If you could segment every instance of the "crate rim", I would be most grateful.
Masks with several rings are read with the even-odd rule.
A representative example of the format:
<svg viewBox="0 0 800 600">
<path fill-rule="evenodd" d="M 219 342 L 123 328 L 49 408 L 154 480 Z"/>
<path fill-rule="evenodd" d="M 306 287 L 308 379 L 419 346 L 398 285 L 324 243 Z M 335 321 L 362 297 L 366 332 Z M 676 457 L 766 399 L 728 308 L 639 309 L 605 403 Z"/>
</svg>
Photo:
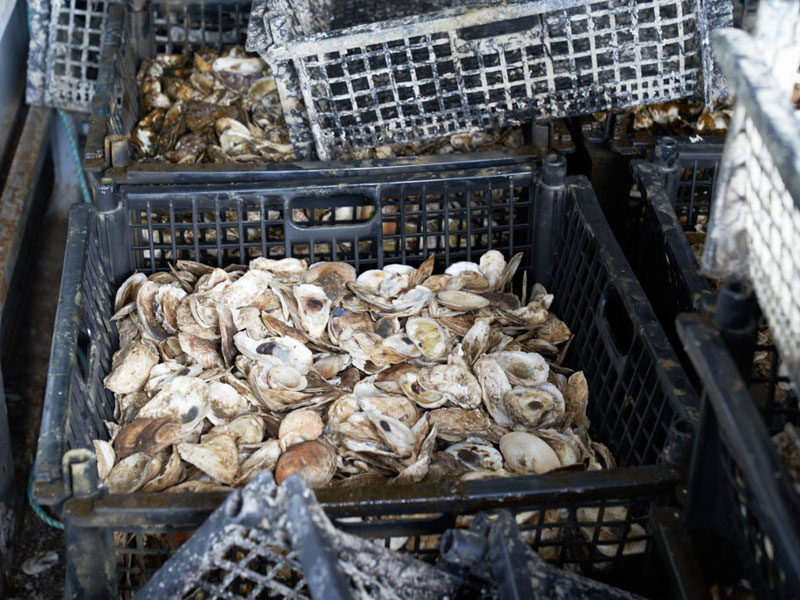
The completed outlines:
<svg viewBox="0 0 800 600">
<path fill-rule="evenodd" d="M 387 486 L 322 488 L 314 490 L 320 503 L 332 517 L 401 515 L 415 513 L 470 513 L 488 509 L 510 508 L 561 503 L 575 503 L 588 500 L 609 503 L 643 492 L 651 496 L 670 496 L 688 475 L 688 467 L 660 464 L 593 471 L 562 470 L 541 475 L 533 475 L 475 481 L 437 482 Z M 62 516 L 78 527 L 96 527 L 131 528 L 153 526 L 153 514 L 167 517 L 171 524 L 193 524 L 220 505 L 231 491 L 210 492 L 107 494 L 98 489 L 98 495 L 90 497 L 71 497 L 64 503 Z"/>
<path fill-rule="evenodd" d="M 382 36 L 387 37 L 405 33 L 412 26 L 416 35 L 436 34 L 466 27 L 478 26 L 511 19 L 516 19 L 548 11 L 563 10 L 585 5 L 585 0 L 492 0 L 423 13 L 424 20 L 418 15 L 399 17 L 328 31 L 302 35 L 286 40 L 272 40 L 271 44 L 265 38 L 266 44 L 250 44 L 248 39 L 248 49 L 264 50 L 271 60 L 281 61 L 292 60 L 300 55 L 322 53 L 341 49 L 335 41 L 344 37 L 353 43 L 362 45 L 375 44 L 375 24 L 380 23 Z M 264 11 L 263 18 L 266 32 L 270 29 L 269 23 L 271 18 L 286 19 L 284 12 L 273 13 L 269 8 L 280 10 L 275 4 L 274 0 L 270 0 L 268 10 Z M 291 48 L 281 45 L 287 41 L 291 41 Z"/>
</svg>

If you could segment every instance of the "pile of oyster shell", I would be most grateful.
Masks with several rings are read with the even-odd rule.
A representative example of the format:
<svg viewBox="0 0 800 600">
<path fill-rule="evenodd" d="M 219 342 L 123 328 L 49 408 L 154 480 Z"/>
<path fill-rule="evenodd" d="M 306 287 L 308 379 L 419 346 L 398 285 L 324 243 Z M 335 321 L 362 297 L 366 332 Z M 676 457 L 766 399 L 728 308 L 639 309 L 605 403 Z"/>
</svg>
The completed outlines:
<svg viewBox="0 0 800 600">
<path fill-rule="evenodd" d="M 281 162 L 295 159 L 275 82 L 270 67 L 256 55 L 245 52 L 241 46 L 232 46 L 220 51 L 206 49 L 196 52 L 192 56 L 165 54 L 143 62 L 136 77 L 141 94 L 142 117 L 131 133 L 136 162 L 168 162 L 178 164 L 252 162 Z M 501 129 L 449 136 L 428 141 L 405 143 L 355 151 L 340 158 L 346 159 L 385 158 L 522 148 L 524 144 L 521 127 L 507 127 Z"/>
<path fill-rule="evenodd" d="M 607 447 L 590 439 L 586 411 L 588 392 L 585 377 L 560 365 L 571 332 L 549 309 L 554 297 L 536 283 L 527 302 L 509 291 L 522 254 L 507 261 L 501 253 L 489 250 L 478 263 L 458 262 L 434 276 L 432 255 L 418 268 L 397 264 L 359 274 L 347 263 L 257 258 L 248 265 L 221 269 L 181 260 L 168 272 L 132 274 L 117 291 L 113 318 L 121 342 L 104 385 L 115 394 L 115 422 L 107 422 L 110 440 L 95 440 L 99 477 L 112 493 L 217 490 L 243 485 L 263 469 L 273 469 L 278 483 L 294 472 L 301 472 L 313 487 L 483 478 L 542 473 L 566 467 L 596 469 L 615 467 Z"/>
<path fill-rule="evenodd" d="M 142 118 L 132 131 L 131 140 L 138 161 L 186 164 L 209 162 L 285 161 L 294 158 L 274 79 L 268 66 L 259 58 L 245 52 L 241 47 L 235 46 L 218 52 L 210 48 L 197 52 L 191 57 L 184 55 L 159 55 L 154 60 L 144 61 L 137 75 L 137 80 L 141 93 Z"/>
</svg>

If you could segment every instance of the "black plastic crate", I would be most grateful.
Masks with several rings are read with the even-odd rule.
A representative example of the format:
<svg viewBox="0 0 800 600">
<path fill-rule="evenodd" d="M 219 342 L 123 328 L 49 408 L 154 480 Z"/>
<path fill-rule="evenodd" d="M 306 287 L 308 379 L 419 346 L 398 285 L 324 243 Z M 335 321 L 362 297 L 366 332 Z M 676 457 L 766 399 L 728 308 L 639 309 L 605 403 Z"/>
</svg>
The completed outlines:
<svg viewBox="0 0 800 600">
<path fill-rule="evenodd" d="M 516 150 L 342 162 L 239 163 L 223 164 L 205 163 L 188 165 L 149 163 L 133 163 L 129 135 L 140 119 L 140 93 L 135 80 L 141 61 L 162 53 L 188 54 L 203 47 L 221 48 L 236 44 L 245 46 L 251 4 L 249 0 L 188 0 L 176 3 L 165 0 L 154 0 L 141 10 L 122 4 L 112 4 L 108 10 L 108 25 L 105 32 L 101 65 L 94 96 L 84 157 L 84 168 L 95 186 L 116 183 L 132 184 L 205 183 L 222 184 L 256 182 L 308 174 L 317 177 L 321 168 L 339 168 L 351 171 L 365 171 L 380 166 L 395 166 L 399 168 L 449 168 L 455 165 L 465 168 L 494 164 L 506 164 L 534 152 L 540 159 L 549 151 L 570 152 L 575 149 L 564 122 L 529 124 L 523 129 L 526 146 Z"/>
<path fill-rule="evenodd" d="M 663 456 L 688 458 L 688 440 L 698 416 L 697 398 L 650 306 L 610 232 L 587 179 L 563 177 L 564 161 L 553 156 L 539 176 L 531 164 L 399 176 L 386 168 L 351 178 L 320 178 L 312 184 L 288 180 L 242 186 L 235 194 L 208 186 L 123 186 L 103 210 L 85 205 L 73 207 L 35 473 L 34 497 L 41 503 L 59 506 L 77 550 L 70 553 L 70 572 L 79 587 L 98 585 L 136 589 L 192 529 L 220 503 L 225 494 L 140 494 L 98 497 L 92 486 L 80 486 L 80 468 L 61 464 L 66 450 L 91 447 L 91 439 L 108 437 L 102 419 L 111 417 L 114 397 L 101 386 L 118 340 L 109 322 L 116 288 L 133 270 L 159 271 L 178 258 L 190 258 L 220 265 L 243 262 L 254 256 L 294 256 L 317 260 L 347 260 L 360 270 L 397 262 L 415 265 L 436 252 L 438 273 L 449 262 L 478 259 L 488 249 L 525 254 L 516 283 L 542 281 L 555 296 L 554 311 L 575 332 L 565 362 L 583 370 L 590 383 L 592 434 L 613 451 L 621 468 L 606 471 L 557 473 L 539 477 L 460 483 L 429 483 L 407 487 L 320 489 L 319 498 L 335 517 L 370 517 L 360 528 L 376 528 L 375 536 L 420 535 L 459 516 L 487 508 L 564 510 L 564 528 L 548 523 L 544 511 L 530 524 L 534 547 L 552 547 L 555 563 L 600 571 L 602 575 L 630 575 L 638 557 L 623 554 L 621 541 L 631 541 L 631 522 L 648 529 L 648 511 L 654 503 L 668 502 L 683 472 L 665 463 Z M 290 208 L 334 205 L 385 207 L 368 220 L 302 229 L 290 221 Z M 589 513 L 605 523 L 621 514 L 593 509 L 611 505 L 629 508 L 616 540 L 599 540 L 599 526 L 577 522 Z M 84 367 L 78 359 L 79 348 L 88 359 Z M 92 582 L 81 578 L 80 573 L 95 573 Z M 554 542 L 553 530 L 564 531 Z M 435 513 L 438 519 L 418 519 Z"/>
<path fill-rule="evenodd" d="M 691 378 L 698 383 L 691 364 L 682 347 L 675 325 L 675 318 L 682 312 L 713 311 L 718 285 L 701 274 L 697 258 L 687 235 L 697 235 L 696 227 L 707 224 L 722 152 L 721 144 L 681 144 L 672 138 L 662 138 L 656 148 L 654 162 L 633 161 L 632 169 L 642 200 L 636 206 L 636 219 L 629 222 L 637 228 L 627 253 L 634 270 L 653 308 Z M 762 414 L 774 415 L 777 424 L 788 417 L 796 420 L 798 411 L 791 393 L 778 389 L 778 385 L 789 380 L 779 374 L 779 356 L 773 343 L 756 345 L 756 351 L 762 353 L 762 363 L 766 368 L 752 370 L 747 379 Z M 693 242 L 702 245 L 702 238 Z"/>
<path fill-rule="evenodd" d="M 722 583 L 734 584 L 746 577 L 757 598 L 787 599 L 800 597 L 800 498 L 792 484 L 792 478 L 769 437 L 781 428 L 772 426 L 761 417 L 720 332 L 701 314 L 687 314 L 680 317 L 678 323 L 679 334 L 701 380 L 703 405 L 693 453 L 685 515 L 686 524 L 695 539 L 707 577 Z"/>
</svg>

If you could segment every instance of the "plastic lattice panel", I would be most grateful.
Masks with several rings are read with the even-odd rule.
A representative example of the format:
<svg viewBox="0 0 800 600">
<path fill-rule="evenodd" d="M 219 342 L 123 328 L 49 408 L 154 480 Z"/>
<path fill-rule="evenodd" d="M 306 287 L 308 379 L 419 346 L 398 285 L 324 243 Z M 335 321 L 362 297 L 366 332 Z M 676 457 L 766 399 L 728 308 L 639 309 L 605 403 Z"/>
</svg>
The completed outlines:
<svg viewBox="0 0 800 600">
<path fill-rule="evenodd" d="M 764 517 L 763 511 L 770 508 L 761 506 L 753 494 L 740 470 L 725 444 L 722 443 L 720 460 L 725 484 L 725 488 L 720 490 L 725 502 L 730 525 L 729 531 L 736 542 L 734 546 L 744 568 L 743 574 L 754 587 L 758 597 L 781 598 L 793 598 L 791 591 L 784 587 L 787 577 L 779 562 L 775 560 L 775 547 L 768 534 L 761 528 Z"/>
<path fill-rule="evenodd" d="M 185 2 L 181 3 L 153 2 L 151 6 L 151 23 L 153 28 L 156 54 L 184 53 L 206 47 L 223 48 L 231 45 L 244 44 L 250 11 L 249 3 L 231 2 Z"/>
<path fill-rule="evenodd" d="M 29 0 L 31 39 L 29 52 L 27 102 L 34 104 L 41 104 L 81 112 L 90 112 L 96 89 L 105 34 L 109 24 L 108 19 L 109 5 L 122 3 L 118 0 L 53 0 L 49 3 L 42 0 Z M 144 32 L 152 32 L 156 53 L 180 53 L 207 46 L 219 48 L 244 43 L 249 19 L 249 2 L 189 2 L 173 3 L 152 1 L 147 29 L 128 32 L 142 44 Z M 119 81 L 115 90 L 102 90 L 119 104 L 123 91 Z M 126 89 L 126 93 L 138 93 L 134 86 L 134 90 Z M 130 88 L 130 77 L 124 84 Z"/>
<path fill-rule="evenodd" d="M 277 597 L 293 600 L 306 600 L 310 598 L 295 551 L 287 549 L 289 542 L 277 539 L 276 535 L 265 530 L 231 524 L 226 526 L 225 535 L 220 537 L 205 560 L 206 569 L 196 580 L 196 587 L 184 590 L 184 597 L 190 597 L 202 591 L 203 597 L 216 598 L 244 598 Z"/>
<path fill-rule="evenodd" d="M 283 32 L 276 21 L 267 36 L 287 38 L 270 46 L 261 39 L 261 54 L 274 65 L 285 112 L 302 96 L 318 155 L 323 159 L 347 150 L 422 139 L 529 121 L 533 118 L 558 118 L 693 96 L 711 98 L 714 78 L 708 43 L 709 27 L 730 22 L 730 4 L 724 17 L 710 15 L 726 3 L 679 0 L 614 0 L 599 2 L 520 2 L 473 11 L 462 8 L 352 27 L 335 30 L 325 35 L 307 35 L 312 31 L 325 31 L 325 19 L 314 13 L 317 4 L 291 3 L 302 17 L 293 17 Z M 284 0 L 270 2 L 271 14 L 291 14 Z M 295 146 L 304 139 L 304 133 L 288 119 Z M 360 10 L 352 10 L 356 23 L 364 22 Z M 251 34 L 249 45 L 259 49 L 259 41 Z"/>
<path fill-rule="evenodd" d="M 29 3 L 31 38 L 29 55 L 27 99 L 29 103 L 40 104 L 81 112 L 88 112 L 95 92 L 104 34 L 107 22 L 107 9 L 112 0 L 53 0 L 48 3 L 36 1 Z"/>
<path fill-rule="evenodd" d="M 800 173 L 797 166 L 800 153 L 800 117 L 790 98 L 800 62 L 800 3 L 767 0 L 760 3 L 756 37 L 737 31 L 719 32 L 718 43 L 720 60 L 736 92 L 737 102 L 720 169 L 719 181 L 714 198 L 715 206 L 703 259 L 704 269 L 716 276 L 735 276 L 750 279 L 772 331 L 786 371 L 796 388 L 800 388 L 800 272 Z"/>
</svg>

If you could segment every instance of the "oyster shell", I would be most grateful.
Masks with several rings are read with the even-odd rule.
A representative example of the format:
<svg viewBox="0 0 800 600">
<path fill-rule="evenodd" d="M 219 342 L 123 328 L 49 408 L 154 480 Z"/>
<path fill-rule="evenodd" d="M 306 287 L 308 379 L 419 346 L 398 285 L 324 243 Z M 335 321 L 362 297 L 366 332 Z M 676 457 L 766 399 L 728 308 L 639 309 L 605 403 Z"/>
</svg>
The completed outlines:
<svg viewBox="0 0 800 600">
<path fill-rule="evenodd" d="M 542 356 L 536 353 L 523 352 L 517 351 L 501 351 L 491 355 L 500 365 L 504 369 L 511 384 L 519 386 L 535 386 L 546 382 L 548 378 L 549 368 L 548 364 Z"/>
<path fill-rule="evenodd" d="M 490 250 L 481 256 L 479 263 L 479 269 L 487 281 L 491 289 L 497 289 L 503 276 L 506 265 L 506 260 L 502 253 L 495 250 Z"/>
<path fill-rule="evenodd" d="M 490 420 L 487 414 L 479 409 L 447 408 L 440 408 L 427 413 L 432 426 L 436 427 L 440 439 L 452 442 L 462 441 L 469 437 L 482 436 L 486 434 L 490 428 Z"/>
<path fill-rule="evenodd" d="M 479 471 L 493 471 L 497 472 L 503 470 L 503 455 L 495 449 L 493 445 L 478 441 L 470 441 L 466 441 L 453 444 L 447 448 L 445 452 L 451 455 L 470 470 Z"/>
<path fill-rule="evenodd" d="M 180 421 L 173 417 L 161 417 L 159 418 L 138 418 L 123 426 L 116 436 L 113 445 L 116 456 L 122 459 L 137 453 L 144 453 L 152 456 L 175 443 L 183 437 L 184 431 Z"/>
<path fill-rule="evenodd" d="M 159 361 L 160 356 L 157 349 L 152 343 L 145 341 L 134 341 L 114 355 L 112 362 L 112 370 L 105 378 L 103 383 L 106 388 L 116 393 L 127 394 L 143 389 L 148 379 L 150 371 Z"/>
<path fill-rule="evenodd" d="M 323 423 L 319 413 L 311 409 L 299 409 L 289 413 L 282 421 L 280 426 L 279 433 L 280 448 L 284 451 L 291 447 L 302 442 L 316 440 L 322 435 L 323 427 Z"/>
<path fill-rule="evenodd" d="M 546 427 L 552 426 L 560 420 L 564 413 L 564 399 L 559 389 L 550 383 L 546 382 L 533 387 L 515 387 L 505 393 L 503 397 L 503 402 L 506 408 L 506 412 L 514 422 L 529 428 Z"/>
<path fill-rule="evenodd" d="M 121 460 L 112 468 L 103 482 L 111 494 L 124 494 L 136 492 L 148 482 L 157 476 L 161 469 L 161 460 L 143 453 L 136 453 Z"/>
<path fill-rule="evenodd" d="M 161 471 L 157 476 L 146 483 L 140 490 L 144 492 L 157 492 L 165 490 L 180 483 L 185 476 L 186 470 L 176 449 L 173 449 L 168 460 Z"/>
<path fill-rule="evenodd" d="M 289 366 L 295 369 L 303 375 L 309 372 L 313 365 L 313 353 L 299 340 L 290 336 L 276 337 L 270 337 L 259 340 L 254 340 L 245 332 L 238 332 L 234 337 L 234 343 L 241 353 L 249 358 L 270 366 Z"/>
<path fill-rule="evenodd" d="M 480 405 L 482 397 L 481 385 L 472 373 L 466 367 L 451 363 L 444 365 L 437 365 L 420 369 L 418 377 L 418 382 L 422 389 L 435 392 L 445 397 L 450 403 L 461 408 L 475 408 Z"/>
<path fill-rule="evenodd" d="M 332 307 L 332 303 L 323 289 L 315 284 L 300 284 L 293 288 L 294 296 L 297 302 L 301 325 L 311 338 L 319 338 L 325 332 Z"/>
<path fill-rule="evenodd" d="M 281 455 L 280 442 L 276 439 L 266 441 L 262 444 L 249 456 L 240 464 L 239 471 L 240 475 L 233 485 L 238 486 L 244 485 L 254 478 L 261 471 L 274 469 Z"/>
<path fill-rule="evenodd" d="M 499 444 L 506 466 L 515 473 L 524 474 L 542 474 L 558 468 L 562 465 L 555 451 L 544 441 L 534 434 L 526 432 L 511 432 L 502 437 Z"/>
<path fill-rule="evenodd" d="M 139 418 L 173 417 L 177 419 L 184 425 L 195 423 L 203 419 L 209 411 L 208 398 L 208 385 L 201 378 L 189 376 L 176 376 L 168 383 L 146 404 L 141 408 L 137 416 Z"/>
<path fill-rule="evenodd" d="M 474 366 L 475 372 L 482 388 L 482 397 L 484 406 L 489 414 L 497 424 L 503 427 L 509 427 L 514 424 L 507 412 L 504 400 L 505 396 L 512 388 L 505 371 L 494 358 L 484 355 L 478 359 Z"/>
<path fill-rule="evenodd" d="M 436 301 L 441 305 L 449 309 L 457 311 L 472 311 L 481 309 L 489 306 L 489 300 L 477 294 L 461 290 L 444 290 L 436 293 Z"/>
<path fill-rule="evenodd" d="M 299 473 L 305 478 L 307 483 L 313 488 L 324 487 L 333 477 L 337 465 L 335 453 L 331 447 L 321 441 L 307 441 L 292 447 L 281 455 L 275 468 L 275 480 L 279 485 L 289 476 L 294 473 Z"/>
<path fill-rule="evenodd" d="M 181 443 L 177 445 L 177 450 L 183 460 L 219 481 L 229 485 L 235 481 L 238 470 L 238 453 L 236 444 L 233 438 L 227 434 L 220 434 L 200 443 Z"/>
<path fill-rule="evenodd" d="M 409 338 L 424 356 L 431 360 L 438 360 L 445 356 L 448 348 L 447 337 L 444 331 L 436 321 L 432 319 L 423 317 L 409 319 L 406 324 L 406 332 Z"/>
<path fill-rule="evenodd" d="M 102 440 L 93 440 L 93 445 L 96 457 L 97 465 L 98 479 L 101 481 L 105 480 L 116 462 L 116 455 L 112 446 L 109 442 Z"/>
</svg>

